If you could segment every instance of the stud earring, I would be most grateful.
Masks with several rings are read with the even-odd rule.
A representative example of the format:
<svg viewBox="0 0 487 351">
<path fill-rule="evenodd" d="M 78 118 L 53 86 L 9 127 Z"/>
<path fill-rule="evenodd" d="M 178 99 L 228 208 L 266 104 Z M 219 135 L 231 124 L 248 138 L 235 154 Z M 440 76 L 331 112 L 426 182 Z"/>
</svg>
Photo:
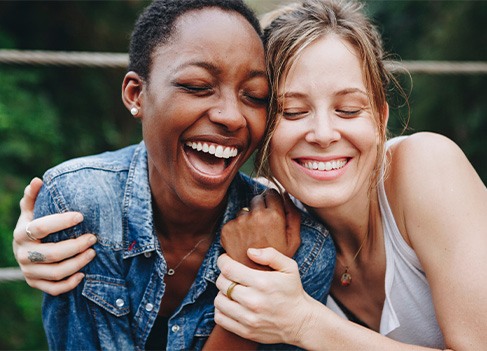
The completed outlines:
<svg viewBox="0 0 487 351">
<path fill-rule="evenodd" d="M 130 113 L 134 116 L 135 116 L 139 113 L 139 109 L 135 107 L 133 107 L 130 109 Z"/>
</svg>

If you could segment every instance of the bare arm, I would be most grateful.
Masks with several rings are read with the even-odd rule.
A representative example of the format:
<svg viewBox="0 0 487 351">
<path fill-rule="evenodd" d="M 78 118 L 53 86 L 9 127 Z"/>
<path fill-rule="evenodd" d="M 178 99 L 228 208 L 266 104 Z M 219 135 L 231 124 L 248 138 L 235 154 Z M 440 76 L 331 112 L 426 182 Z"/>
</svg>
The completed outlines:
<svg viewBox="0 0 487 351">
<path fill-rule="evenodd" d="M 52 233 L 74 226 L 83 220 L 82 214 L 75 212 L 70 212 L 43 217 L 33 220 L 35 199 L 43 183 L 39 178 L 34 178 L 29 185 L 25 188 L 24 195 L 20 202 L 21 212 L 13 236 L 13 251 L 16 259 L 28 284 L 33 287 L 55 296 L 74 289 L 85 276 L 78 271 L 95 257 L 95 251 L 90 248 L 96 241 L 96 237 L 92 234 L 86 234 L 77 238 L 57 243 L 41 243 L 41 239 Z M 27 234 L 26 228 L 31 234 L 31 239 Z"/>
<path fill-rule="evenodd" d="M 394 181 L 392 185 L 401 201 L 395 212 L 402 215 L 406 234 L 424 269 L 431 288 L 436 315 L 447 346 L 456 350 L 467 349 L 471 350 L 484 348 L 487 344 L 487 271 L 480 267 L 487 267 L 487 189 L 463 153 L 453 142 L 439 135 L 428 133 L 419 133 L 403 141 L 394 152 L 391 175 Z"/>
<path fill-rule="evenodd" d="M 437 135 L 421 134 L 407 139 L 394 152 L 389 178 L 392 182 L 388 188 L 392 189 L 390 202 L 401 232 L 419 257 L 432 290 L 433 301 L 439 324 L 445 338 L 446 347 L 456 350 L 474 350 L 483 349 L 487 343 L 487 271 L 482 268 L 487 266 L 487 236 L 486 232 L 487 190 L 461 151 L 450 141 Z M 426 348 L 398 342 L 337 316 L 325 306 L 310 298 L 303 290 L 299 280 L 299 273 L 291 260 L 271 249 L 248 252 L 250 258 L 263 265 L 271 265 L 275 272 L 254 272 L 226 256 L 219 257 L 219 266 L 222 272 L 217 282 L 220 292 L 215 302 L 217 323 L 237 334 L 264 343 L 285 342 L 311 350 L 346 349 L 381 350 L 422 350 Z M 242 283 L 234 289 L 232 302 L 224 294 L 228 282 L 236 280 Z"/>
</svg>

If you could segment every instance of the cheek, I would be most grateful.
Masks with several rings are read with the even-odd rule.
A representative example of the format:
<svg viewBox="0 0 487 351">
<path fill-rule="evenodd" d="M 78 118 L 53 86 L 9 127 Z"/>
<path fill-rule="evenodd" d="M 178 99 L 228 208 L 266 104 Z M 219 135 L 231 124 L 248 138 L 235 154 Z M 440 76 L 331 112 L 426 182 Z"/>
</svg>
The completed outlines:
<svg viewBox="0 0 487 351">
<path fill-rule="evenodd" d="M 267 114 L 265 108 L 255 111 L 251 111 L 251 117 L 247 119 L 248 126 L 251 134 L 252 144 L 256 144 L 260 142 L 264 136 Z"/>
<path fill-rule="evenodd" d="M 293 132 L 293 129 L 288 126 L 286 122 L 280 122 L 275 131 L 271 140 L 270 146 L 270 150 L 269 163 L 272 171 L 274 175 L 278 174 L 282 174 L 282 168 L 284 167 L 286 160 L 286 156 L 292 149 L 292 145 L 295 145 L 296 131 Z"/>
</svg>

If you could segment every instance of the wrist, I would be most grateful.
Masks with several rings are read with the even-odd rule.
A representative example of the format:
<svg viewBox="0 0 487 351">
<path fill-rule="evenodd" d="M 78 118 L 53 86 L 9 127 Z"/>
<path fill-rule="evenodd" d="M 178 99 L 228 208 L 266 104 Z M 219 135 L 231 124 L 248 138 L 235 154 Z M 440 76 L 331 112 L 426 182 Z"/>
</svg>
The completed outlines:
<svg viewBox="0 0 487 351">
<path fill-rule="evenodd" d="M 320 346 L 323 341 L 323 339 L 319 332 L 324 326 L 320 325 L 324 313 L 326 314 L 324 305 L 306 294 L 305 297 L 305 308 L 302 308 L 303 316 L 301 317 L 298 330 L 294 334 L 291 344 L 310 351 L 315 350 L 321 350 Z"/>
</svg>

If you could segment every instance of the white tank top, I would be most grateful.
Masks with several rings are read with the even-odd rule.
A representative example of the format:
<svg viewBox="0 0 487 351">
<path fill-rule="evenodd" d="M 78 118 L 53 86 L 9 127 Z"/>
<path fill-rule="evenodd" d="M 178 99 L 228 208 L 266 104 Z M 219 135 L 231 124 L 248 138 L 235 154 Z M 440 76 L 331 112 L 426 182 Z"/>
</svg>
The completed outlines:
<svg viewBox="0 0 487 351">
<path fill-rule="evenodd" d="M 392 339 L 410 344 L 439 348 L 445 348 L 444 339 L 436 318 L 430 288 L 420 263 L 414 251 L 404 240 L 398 228 L 387 199 L 383 179 L 378 186 L 378 194 L 384 234 L 386 259 L 385 290 L 385 299 L 380 322 L 380 333 Z M 341 316 L 347 318 L 330 296 L 326 305 Z M 385 146 L 389 147 L 407 136 L 403 136 L 389 140 Z"/>
</svg>

